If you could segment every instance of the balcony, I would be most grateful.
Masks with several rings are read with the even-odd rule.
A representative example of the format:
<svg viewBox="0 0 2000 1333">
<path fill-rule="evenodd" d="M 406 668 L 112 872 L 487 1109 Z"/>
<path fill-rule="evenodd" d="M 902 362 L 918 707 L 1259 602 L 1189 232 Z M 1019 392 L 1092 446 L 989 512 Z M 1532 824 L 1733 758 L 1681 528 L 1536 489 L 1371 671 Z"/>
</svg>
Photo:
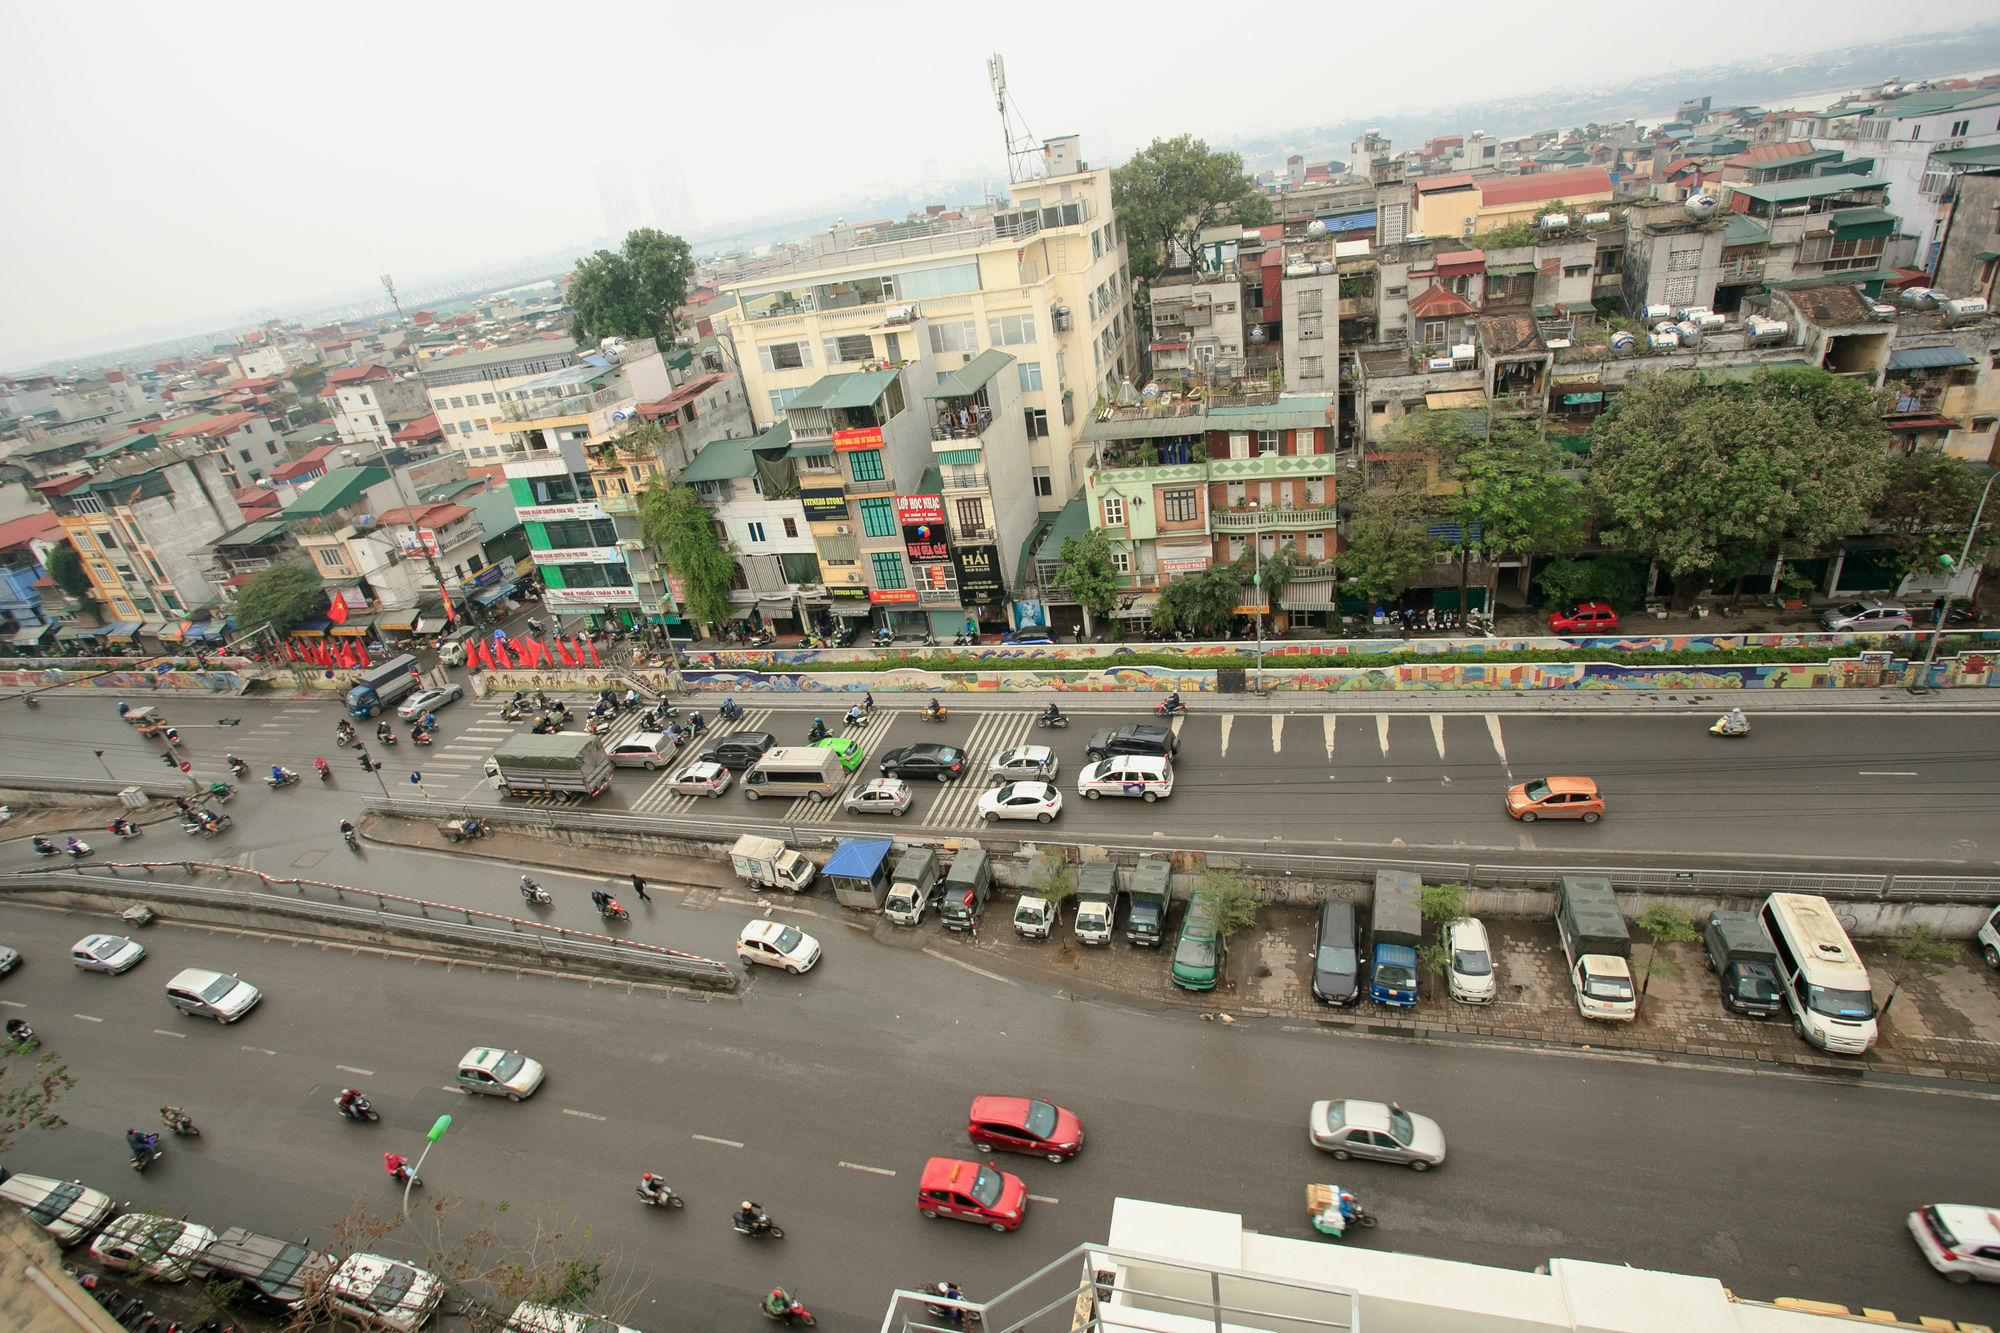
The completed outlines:
<svg viewBox="0 0 2000 1333">
<path fill-rule="evenodd" d="M 990 485 L 987 469 L 982 466 L 953 465 L 943 471 L 942 491 L 947 492 L 957 492 L 986 491 Z"/>
<path fill-rule="evenodd" d="M 594 391 L 535 397 L 525 402 L 515 401 L 499 405 L 506 421 L 517 423 L 523 428 L 543 428 L 563 424 L 585 423 L 593 412 L 615 406 L 624 396 L 615 388 L 601 388 Z"/>
<path fill-rule="evenodd" d="M 1338 523 L 1337 509 L 1331 505 L 1305 508 L 1272 507 L 1253 510 L 1218 510 L 1210 513 L 1210 528 L 1220 533 L 1243 533 L 1311 529 L 1333 529 Z"/>
<path fill-rule="evenodd" d="M 926 607 L 955 608 L 961 605 L 960 594 L 954 590 L 918 589 L 918 605 Z"/>
<path fill-rule="evenodd" d="M 1761 281 L 1765 273 L 1766 261 L 1762 256 L 1749 258 L 1741 258 L 1724 263 L 1716 280 L 1718 284 L 1743 283 Z"/>
<path fill-rule="evenodd" d="M 636 514 L 638 510 L 638 497 L 634 495 L 606 495 L 599 498 L 598 503 L 607 514 Z"/>
<path fill-rule="evenodd" d="M 981 406 L 967 409 L 963 412 L 949 408 L 940 408 L 932 422 L 931 439 L 935 442 L 980 438 L 993 423 L 993 414 L 990 408 Z"/>
</svg>

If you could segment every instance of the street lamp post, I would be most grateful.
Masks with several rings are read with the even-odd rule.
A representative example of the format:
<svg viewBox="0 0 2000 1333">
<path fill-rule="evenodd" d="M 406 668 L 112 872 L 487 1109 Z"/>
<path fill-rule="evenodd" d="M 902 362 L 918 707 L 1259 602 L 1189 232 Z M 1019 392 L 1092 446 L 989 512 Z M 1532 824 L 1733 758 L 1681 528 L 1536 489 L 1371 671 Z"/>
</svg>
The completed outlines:
<svg viewBox="0 0 2000 1333">
<path fill-rule="evenodd" d="M 1942 635 L 1946 628 L 1950 608 L 1953 601 L 1950 578 L 1948 573 L 1944 594 L 1936 611 L 1936 624 L 1932 632 L 1922 667 L 1911 687 L 1913 693 L 1926 689 Z M 2000 473 L 1995 473 L 1985 485 L 1956 565 L 1951 567 L 1949 555 L 1940 557 L 1953 571 L 1964 568 L 1969 561 L 1972 547 L 1983 515 L 1983 510 L 1995 481 L 2000 481 Z"/>
<path fill-rule="evenodd" d="M 1256 628 L 1256 653 L 1253 692 L 1263 695 L 1262 674 L 1262 661 L 1264 650 L 1264 605 L 1261 587 L 1261 526 L 1263 510 L 1258 502 L 1250 501 L 1250 507 L 1253 517 L 1253 605 Z"/>
</svg>

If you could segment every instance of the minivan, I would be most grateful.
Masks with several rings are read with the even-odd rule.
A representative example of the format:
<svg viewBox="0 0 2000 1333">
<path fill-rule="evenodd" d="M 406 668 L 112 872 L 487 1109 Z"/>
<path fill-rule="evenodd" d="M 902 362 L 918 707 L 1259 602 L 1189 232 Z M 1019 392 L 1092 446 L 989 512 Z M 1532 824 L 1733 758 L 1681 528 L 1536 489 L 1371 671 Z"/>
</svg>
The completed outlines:
<svg viewBox="0 0 2000 1333">
<path fill-rule="evenodd" d="M 1079 775 L 1077 790 L 1084 797 L 1094 800 L 1106 795 L 1141 798 L 1148 804 L 1171 795 L 1173 788 L 1172 762 L 1165 757 L 1144 755 L 1119 755 L 1087 765 Z"/>
<path fill-rule="evenodd" d="M 742 781 L 742 790 L 747 798 L 754 801 L 764 797 L 785 798 L 807 797 L 815 801 L 826 801 L 837 791 L 844 777 L 839 755 L 832 750 L 818 747 L 778 747 L 766 751 L 746 772 Z"/>
<path fill-rule="evenodd" d="M 1191 895 L 1172 962 L 1171 973 L 1173 983 L 1184 989 L 1203 991 L 1212 990 L 1217 986 L 1227 947 L 1219 930 L 1220 898 L 1213 890 L 1201 889 Z"/>
<path fill-rule="evenodd" d="M 1826 898 L 1811 895 L 1775 893 L 1766 898 L 1759 915 L 1776 954 L 1787 1006 L 1793 1011 L 1795 1032 L 1804 1040 L 1831 1053 L 1862 1055 L 1870 1049 L 1877 1038 L 1876 1007 L 1869 978 L 1850 940 Z"/>
<path fill-rule="evenodd" d="M 166 994 L 171 1003 L 183 1013 L 212 1018 L 226 1024 L 238 1020 L 259 1002 L 262 994 L 256 987 L 232 975 L 199 968 L 188 968 L 179 973 L 166 985 Z"/>
<path fill-rule="evenodd" d="M 22 1207 L 60 1246 L 74 1245 L 100 1226 L 111 1214 L 113 1202 L 110 1196 L 75 1182 L 23 1173 L 8 1174 L 0 1167 L 0 1199 Z"/>
<path fill-rule="evenodd" d="M 1315 998 L 1324 1003 L 1342 1006 L 1356 1004 L 1360 991 L 1360 968 L 1358 958 L 1358 928 L 1354 903 L 1345 899 L 1334 898 L 1323 902 L 1319 915 L 1312 969 L 1311 989 Z"/>
</svg>

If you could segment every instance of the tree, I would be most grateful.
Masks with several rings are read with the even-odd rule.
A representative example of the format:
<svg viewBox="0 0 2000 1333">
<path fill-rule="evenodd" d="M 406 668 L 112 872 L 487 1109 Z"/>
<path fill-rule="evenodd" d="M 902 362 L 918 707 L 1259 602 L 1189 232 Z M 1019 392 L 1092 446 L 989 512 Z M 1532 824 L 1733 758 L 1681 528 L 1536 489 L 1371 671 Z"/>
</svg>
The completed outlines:
<svg viewBox="0 0 2000 1333">
<path fill-rule="evenodd" d="M 1910 923 L 1899 926 L 1887 945 L 1889 951 L 1900 961 L 1892 977 L 1891 992 L 1882 1004 L 1881 1013 L 1885 1018 L 1906 979 L 1912 976 L 1923 978 L 1939 975 L 1947 964 L 1957 959 L 1962 951 L 1957 943 L 1943 937 L 1932 927 L 1925 924 Z"/>
<path fill-rule="evenodd" d="M 320 578 L 312 569 L 302 565 L 285 563 L 272 566 L 254 576 L 238 595 L 236 614 L 239 630 L 247 633 L 265 625 L 278 635 L 286 634 L 295 624 L 322 615 L 327 605 L 327 597 Z"/>
<path fill-rule="evenodd" d="M 1259 904 L 1255 888 L 1247 876 L 1238 871 L 1222 869 L 1207 869 L 1199 876 L 1199 888 L 1214 893 L 1218 902 L 1217 929 L 1221 938 L 1228 939 L 1254 925 Z"/>
<path fill-rule="evenodd" d="M 1649 990 L 1651 974 L 1657 961 L 1668 975 L 1676 975 L 1677 969 L 1671 958 L 1663 958 L 1660 951 L 1663 944 L 1694 943 L 1702 938 L 1691 915 L 1679 906 L 1661 903 L 1652 905 L 1634 923 L 1649 937 L 1650 947 L 1640 995 L 1642 1000 Z"/>
<path fill-rule="evenodd" d="M 668 568 L 683 580 L 687 596 L 680 613 L 695 623 L 725 624 L 734 614 L 729 594 L 736 572 L 735 552 L 717 533 L 715 521 L 692 487 L 677 483 L 670 486 L 655 483 L 647 485 L 639 496 L 638 514 L 641 531 L 646 541 L 665 558 Z"/>
<path fill-rule="evenodd" d="M 1448 929 L 1452 923 L 1467 916 L 1465 886 L 1455 882 L 1425 883 L 1419 887 L 1419 907 L 1421 919 L 1431 925 L 1428 942 L 1420 945 L 1417 952 L 1420 964 L 1436 978 L 1445 975 L 1453 961 Z"/>
<path fill-rule="evenodd" d="M 1366 602 L 1393 599 L 1433 567 L 1443 543 L 1429 532 L 1430 517 L 1424 510 L 1423 497 L 1389 489 L 1371 489 L 1363 493 L 1351 518 L 1348 549 L 1341 558 L 1340 570 L 1343 581 Z"/>
<path fill-rule="evenodd" d="M 662 344 L 670 343 L 678 328 L 677 312 L 684 303 L 694 268 L 690 250 L 683 238 L 647 227 L 629 231 L 618 252 L 602 250 L 577 261 L 567 300 L 572 311 L 571 336 L 590 343 L 608 336 L 655 339 Z"/>
<path fill-rule="evenodd" d="M 60 589 L 71 598 L 81 600 L 90 597 L 93 587 L 79 554 L 68 541 L 64 540 L 50 549 L 46 565 L 47 573 Z"/>
<path fill-rule="evenodd" d="M 1454 471 L 1461 486 L 1457 504 L 1468 528 L 1477 527 L 1479 541 L 1489 553 L 1531 557 L 1547 552 L 1573 549 L 1583 544 L 1590 515 L 1589 500 L 1582 482 L 1567 472 L 1567 460 L 1538 427 L 1516 420 L 1496 423 L 1487 437 L 1459 453 Z"/>
<path fill-rule="evenodd" d="M 1117 571 L 1112 561 L 1110 541 L 1102 530 L 1093 528 L 1080 537 L 1065 537 L 1059 552 L 1059 568 L 1052 581 L 1056 587 L 1065 591 L 1090 614 L 1100 619 L 1109 617 L 1117 592 Z"/>
<path fill-rule="evenodd" d="M 1258 560 L 1249 551 L 1235 563 L 1239 585 L 1249 586 L 1253 580 L 1258 582 L 1264 595 L 1268 616 L 1274 618 L 1281 612 L 1280 598 L 1283 591 L 1308 564 L 1293 541 L 1287 541 L 1271 554 Z"/>
<path fill-rule="evenodd" d="M 25 1043 L 6 1042 L 0 1049 L 0 1156 L 6 1153 L 17 1134 L 28 1129 L 55 1130 L 68 1123 L 55 1109 L 64 1094 L 76 1081 L 54 1053 L 43 1049 L 38 1037 Z"/>
<path fill-rule="evenodd" d="M 1113 200 L 1118 219 L 1127 235 L 1132 272 L 1143 279 L 1196 254 L 1200 231 L 1227 221 L 1256 226 L 1270 218 L 1270 204 L 1245 173 L 1239 153 L 1211 151 L 1204 141 L 1185 134 L 1170 140 L 1156 140 L 1112 172 Z"/>
<path fill-rule="evenodd" d="M 1887 480 L 1889 436 L 1881 421 L 1882 396 L 1862 382 L 1813 369 L 1760 369 L 1749 380 L 1711 383 L 1698 371 L 1649 376 L 1627 389 L 1592 427 L 1592 483 L 1606 515 L 1606 536 L 1668 569 L 1689 599 L 1720 562 L 1727 546 L 1746 543 L 1777 557 L 1810 554 L 1861 528 Z"/>
<path fill-rule="evenodd" d="M 1197 634 L 1208 633 L 1227 626 L 1239 605 L 1245 576 L 1237 565 L 1212 565 L 1200 573 L 1175 577 L 1162 589 L 1152 617 L 1154 624 L 1166 631 L 1184 629 Z"/>
<path fill-rule="evenodd" d="M 1030 881 L 1035 893 L 1051 904 L 1059 921 L 1064 903 L 1075 894 L 1077 875 L 1075 869 L 1068 865 L 1065 855 L 1059 851 L 1046 851 L 1041 856 Z"/>
<path fill-rule="evenodd" d="M 1930 575 L 1936 572 L 1938 555 L 1956 555 L 1978 505 L 1982 485 L 1960 460 L 1937 449 L 1925 448 L 1890 459 L 1885 490 L 1875 510 L 1875 521 L 1888 537 L 1903 573 Z"/>
</svg>

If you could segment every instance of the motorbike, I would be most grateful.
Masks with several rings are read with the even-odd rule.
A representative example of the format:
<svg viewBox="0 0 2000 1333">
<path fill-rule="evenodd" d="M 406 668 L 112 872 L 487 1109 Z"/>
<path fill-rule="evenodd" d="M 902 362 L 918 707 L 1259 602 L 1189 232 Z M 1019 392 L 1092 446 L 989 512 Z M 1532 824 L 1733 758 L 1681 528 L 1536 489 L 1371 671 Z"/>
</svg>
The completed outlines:
<svg viewBox="0 0 2000 1333">
<path fill-rule="evenodd" d="M 299 775 L 288 769 L 282 771 L 281 775 L 268 776 L 264 779 L 268 785 L 273 791 L 297 784 L 299 780 Z"/>
<path fill-rule="evenodd" d="M 954 646 L 970 645 L 976 642 L 976 636 L 969 630 L 961 630 L 953 639 Z"/>
<path fill-rule="evenodd" d="M 359 853 L 358 834 L 352 829 L 342 830 L 343 839 L 351 851 Z"/>
<path fill-rule="evenodd" d="M 1066 728 L 1070 723 L 1070 719 L 1067 715 L 1043 713 L 1037 717 L 1037 725 L 1044 728 L 1059 729 Z"/>
<path fill-rule="evenodd" d="M 163 1121 L 175 1135 L 187 1137 L 200 1137 L 200 1131 L 189 1116 L 179 1108 L 167 1107 L 161 1110 Z"/>
<path fill-rule="evenodd" d="M 39 855 L 49 857 L 56 855 L 60 849 L 47 839 L 38 836 L 33 838 L 32 843 L 34 851 Z"/>
<path fill-rule="evenodd" d="M 760 1213 L 756 1221 L 747 1223 L 732 1215 L 732 1226 L 737 1233 L 749 1236 L 767 1236 L 772 1239 L 782 1239 L 784 1235 L 782 1228 L 770 1221 L 768 1215 Z"/>
<path fill-rule="evenodd" d="M 71 839 L 64 849 L 74 862 L 92 854 L 92 849 L 88 844 L 80 839 Z"/>
<path fill-rule="evenodd" d="M 1186 705 L 1182 702 L 1172 699 L 1162 701 L 1155 706 L 1154 713 L 1159 716 L 1175 716 L 1186 713 Z"/>
<path fill-rule="evenodd" d="M 6 1020 L 5 1028 L 8 1038 L 17 1044 L 24 1045 L 35 1039 L 35 1034 L 32 1028 L 26 1021 L 16 1018 Z"/>
<path fill-rule="evenodd" d="M 669 1187 L 663 1185 L 661 1191 L 656 1194 L 647 1190 L 642 1186 L 635 1188 L 635 1192 L 642 1201 L 652 1207 L 668 1207 L 679 1209 L 684 1207 L 684 1200 Z"/>
<path fill-rule="evenodd" d="M 741 719 L 744 711 L 741 706 L 731 702 L 725 702 L 718 711 L 720 717 L 725 721 L 736 721 Z M 674 716 L 674 712 L 670 710 L 665 716 Z"/>
<path fill-rule="evenodd" d="M 787 1295 L 787 1308 L 782 1313 L 774 1313 L 768 1304 L 760 1302 L 760 1309 L 767 1319 L 786 1324 L 798 1324 L 806 1326 L 816 1326 L 816 1317 L 812 1314 L 794 1297 Z"/>
<path fill-rule="evenodd" d="M 537 884 L 532 881 L 524 881 L 521 887 L 521 893 L 525 900 L 532 904 L 539 905 L 548 905 L 552 903 L 552 897 Z"/>
<path fill-rule="evenodd" d="M 227 804 L 236 791 L 235 787 L 224 781 L 217 781 L 209 785 L 206 794 L 208 798 L 213 800 L 220 804 Z"/>
<path fill-rule="evenodd" d="M 430 746 L 433 742 L 431 734 L 425 731 L 413 731 L 411 735 L 412 743 L 419 746 Z"/>
<path fill-rule="evenodd" d="M 1734 737 L 1747 736 L 1751 729 L 1747 719 L 1740 728 L 1732 728 L 1729 724 L 1729 719 L 1726 715 L 1716 720 L 1708 729 L 1710 734 L 1727 737 Z"/>
<path fill-rule="evenodd" d="M 194 817 L 181 821 L 181 831 L 188 836 L 200 836 L 209 839 L 229 825 L 221 818 L 205 821 Z"/>
<path fill-rule="evenodd" d="M 1350 1216 L 1343 1221 L 1327 1221 L 1326 1214 L 1334 1211 L 1344 1192 L 1337 1185 L 1309 1184 L 1307 1188 L 1308 1208 L 1314 1228 L 1323 1234 L 1341 1238 L 1347 1229 L 1356 1227 L 1370 1229 L 1376 1227 L 1378 1219 L 1364 1210 L 1355 1202 Z"/>
<path fill-rule="evenodd" d="M 130 839 L 140 837 L 143 831 L 141 826 L 124 821 L 107 826 L 107 831 L 120 839 Z"/>
<path fill-rule="evenodd" d="M 940 706 L 934 709 L 926 708 L 919 715 L 927 722 L 943 722 L 948 716 L 948 707 Z"/>
<path fill-rule="evenodd" d="M 516 722 L 523 720 L 524 715 L 520 708 L 510 703 L 502 709 L 500 715 L 503 721 Z"/>
<path fill-rule="evenodd" d="M 359 1122 L 376 1122 L 381 1118 L 366 1098 L 357 1094 L 349 1104 L 343 1104 L 337 1096 L 335 1103 L 336 1108 L 343 1117 Z"/>
<path fill-rule="evenodd" d="M 248 768 L 247 764 L 239 759 L 231 758 L 228 762 L 228 766 L 233 776 L 240 779 L 247 776 Z"/>
<path fill-rule="evenodd" d="M 23 695 L 23 702 L 25 707 L 31 710 L 39 709 L 40 705 L 39 701 L 33 694 Z"/>
<path fill-rule="evenodd" d="M 979 1311 L 956 1305 L 939 1304 L 926 1300 L 925 1309 L 928 1316 L 950 1324 L 980 1324 L 982 1317 Z M 954 1296 L 955 1284 L 945 1283 L 926 1283 L 919 1287 L 927 1296 L 934 1294 L 953 1300 L 963 1300 L 962 1294 Z"/>
<path fill-rule="evenodd" d="M 376 732 L 377 740 L 386 747 L 392 747 L 398 744 L 398 736 L 391 730 L 384 729 Z"/>
<path fill-rule="evenodd" d="M 332 771 L 324 759 L 314 761 L 319 778 L 322 783 L 330 781 Z"/>
<path fill-rule="evenodd" d="M 396 1183 L 414 1186 L 422 1186 L 422 1180 L 407 1163 L 402 1163 L 387 1172 Z"/>
<path fill-rule="evenodd" d="M 135 1171 L 144 1172 L 155 1161 L 163 1155 L 163 1150 L 158 1147 L 159 1137 L 155 1134 L 140 1135 L 146 1146 L 146 1151 L 142 1153 L 135 1150 L 132 1159 L 132 1166 Z"/>
<path fill-rule="evenodd" d="M 612 723 L 608 718 L 596 717 L 587 722 L 585 728 L 586 734 L 594 736 L 608 734 L 612 729 Z"/>
<path fill-rule="evenodd" d="M 357 735 L 352 728 L 342 726 L 336 732 L 336 742 L 338 746 L 344 747 L 352 746 L 358 743 Z"/>
<path fill-rule="evenodd" d="M 629 920 L 629 912 L 614 899 L 609 899 L 598 904 L 598 909 L 602 918 L 606 920 Z"/>
<path fill-rule="evenodd" d="M 815 745 L 819 741 L 827 738 L 830 734 L 824 725 L 816 723 L 808 730 L 806 742 L 808 746 Z"/>
</svg>

